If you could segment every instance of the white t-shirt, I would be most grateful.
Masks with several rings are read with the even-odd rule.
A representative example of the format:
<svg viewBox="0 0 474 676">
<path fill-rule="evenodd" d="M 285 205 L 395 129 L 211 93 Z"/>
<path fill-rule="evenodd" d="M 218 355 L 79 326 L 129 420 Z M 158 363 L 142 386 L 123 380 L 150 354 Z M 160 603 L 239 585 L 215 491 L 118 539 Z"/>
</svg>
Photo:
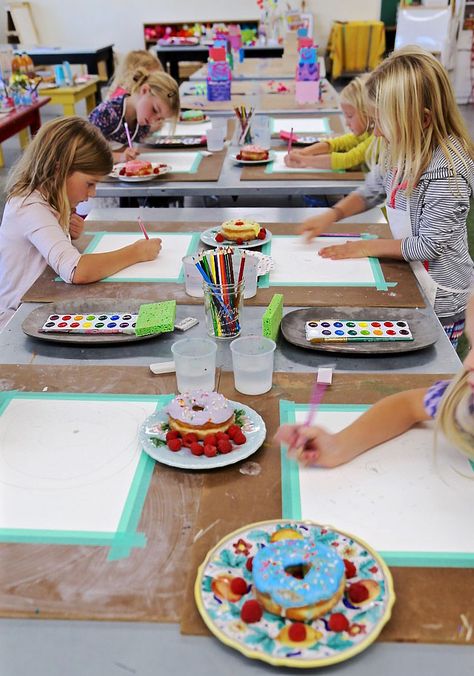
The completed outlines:
<svg viewBox="0 0 474 676">
<path fill-rule="evenodd" d="M 69 235 L 60 227 L 57 214 L 36 190 L 28 197 L 12 197 L 6 204 L 0 229 L 0 327 L 5 324 L 19 305 L 22 297 L 48 265 L 67 283 L 71 283 L 77 265 L 81 255 L 71 242 Z"/>
</svg>

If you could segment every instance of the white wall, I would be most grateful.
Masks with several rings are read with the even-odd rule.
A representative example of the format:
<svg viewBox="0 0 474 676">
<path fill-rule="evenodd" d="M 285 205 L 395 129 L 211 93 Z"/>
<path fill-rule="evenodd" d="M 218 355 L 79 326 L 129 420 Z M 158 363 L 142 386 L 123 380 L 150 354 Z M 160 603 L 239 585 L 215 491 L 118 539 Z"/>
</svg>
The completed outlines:
<svg viewBox="0 0 474 676">
<path fill-rule="evenodd" d="M 50 46 L 91 47 L 114 43 L 117 52 L 122 53 L 144 46 L 142 28 L 142 23 L 153 22 L 225 19 L 257 19 L 260 14 L 255 0 L 175 0 L 30 0 L 33 16 L 42 44 Z M 379 19 L 381 0 L 308 0 L 307 10 L 313 12 L 316 24 L 316 37 L 321 47 L 325 47 L 332 20 Z M 300 4 L 295 0 L 290 0 L 292 7 Z"/>
</svg>

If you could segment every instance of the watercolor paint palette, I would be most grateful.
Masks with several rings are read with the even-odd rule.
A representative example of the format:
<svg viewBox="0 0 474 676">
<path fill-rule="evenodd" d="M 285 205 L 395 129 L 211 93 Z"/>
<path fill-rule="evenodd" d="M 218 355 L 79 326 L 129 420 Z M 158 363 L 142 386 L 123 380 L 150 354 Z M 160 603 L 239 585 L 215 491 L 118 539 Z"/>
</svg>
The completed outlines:
<svg viewBox="0 0 474 676">
<path fill-rule="evenodd" d="M 138 314 L 117 312 L 113 313 L 105 313 L 100 313 L 78 314 L 74 313 L 56 314 L 49 315 L 47 320 L 40 329 L 40 332 L 47 333 L 99 334 L 135 334 L 135 330 Z"/>
<path fill-rule="evenodd" d="M 155 146 L 173 148 L 196 146 L 194 147 L 206 145 L 206 136 L 185 136 L 181 137 L 177 136 L 168 136 L 166 137 L 148 137 L 145 141 L 146 144 Z"/>
<path fill-rule="evenodd" d="M 407 321 L 401 320 L 349 320 L 319 319 L 307 321 L 305 325 L 306 340 L 311 343 L 332 342 L 399 341 L 412 341 L 413 337 Z"/>
</svg>

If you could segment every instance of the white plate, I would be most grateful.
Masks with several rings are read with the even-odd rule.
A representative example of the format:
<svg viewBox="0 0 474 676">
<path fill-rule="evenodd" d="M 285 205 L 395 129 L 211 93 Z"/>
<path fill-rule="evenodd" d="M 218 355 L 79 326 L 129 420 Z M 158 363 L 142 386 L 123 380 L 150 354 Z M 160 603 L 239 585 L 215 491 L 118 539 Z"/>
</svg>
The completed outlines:
<svg viewBox="0 0 474 676">
<path fill-rule="evenodd" d="M 117 163 L 114 167 L 112 171 L 109 176 L 125 182 L 141 182 L 153 180 L 169 172 L 173 169 L 169 164 L 164 167 L 160 167 L 160 173 L 158 174 L 153 173 L 151 174 L 140 176 L 131 176 L 120 175 L 120 171 L 125 165 L 125 163 Z M 154 169 L 159 166 L 159 163 L 152 163 L 152 168 Z"/>
<path fill-rule="evenodd" d="M 266 427 L 264 421 L 258 413 L 249 407 L 241 403 L 229 400 L 236 410 L 244 410 L 244 424 L 242 428 L 247 439 L 244 444 L 237 446 L 228 454 L 219 454 L 212 458 L 204 456 L 194 456 L 188 448 L 183 448 L 179 451 L 173 452 L 165 445 L 157 446 L 151 441 L 151 437 L 160 435 L 151 433 L 147 430 L 168 422 L 168 415 L 163 408 L 155 412 L 144 421 L 139 430 L 139 441 L 144 451 L 155 460 L 167 465 L 179 468 L 197 470 L 203 470 L 221 467 L 238 462 L 256 452 L 262 445 L 266 436 Z"/>
<path fill-rule="evenodd" d="M 269 155 L 267 159 L 257 160 L 246 160 L 238 159 L 236 154 L 231 154 L 230 157 L 232 160 L 238 164 L 248 165 L 265 164 L 270 162 L 274 160 L 275 156 L 274 151 L 269 151 Z"/>
<path fill-rule="evenodd" d="M 257 276 L 265 275 L 269 272 L 274 269 L 275 265 L 274 259 L 270 256 L 263 253 L 259 251 L 248 251 L 246 255 L 251 256 L 256 258 L 258 263 L 257 272 Z"/>
<path fill-rule="evenodd" d="M 180 118 L 179 118 L 178 122 L 181 124 L 199 124 L 203 123 L 208 122 L 210 121 L 210 117 L 206 115 L 205 115 L 203 119 L 194 119 L 184 120 Z"/>
<path fill-rule="evenodd" d="M 273 234 L 266 228 L 266 236 L 264 240 L 256 239 L 250 240 L 242 244 L 238 244 L 234 241 L 225 239 L 221 242 L 216 242 L 215 236 L 220 230 L 221 225 L 210 228 L 202 232 L 200 238 L 203 243 L 213 247 L 227 246 L 231 246 L 235 248 L 243 248 L 241 249 L 259 247 L 271 240 Z"/>
</svg>

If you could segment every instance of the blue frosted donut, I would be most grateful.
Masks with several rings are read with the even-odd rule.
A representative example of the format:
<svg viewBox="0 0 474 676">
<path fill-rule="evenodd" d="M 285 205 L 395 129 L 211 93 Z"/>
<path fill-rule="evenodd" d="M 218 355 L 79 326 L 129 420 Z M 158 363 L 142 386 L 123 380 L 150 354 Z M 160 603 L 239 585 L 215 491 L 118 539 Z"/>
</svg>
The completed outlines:
<svg viewBox="0 0 474 676">
<path fill-rule="evenodd" d="M 272 543 L 258 550 L 253 561 L 253 577 L 256 591 L 269 596 L 273 602 L 283 609 L 307 607 L 331 599 L 340 591 L 344 575 L 344 563 L 334 548 L 307 538 L 297 540 L 285 540 Z M 304 570 L 304 576 L 301 580 L 290 571 Z"/>
</svg>

